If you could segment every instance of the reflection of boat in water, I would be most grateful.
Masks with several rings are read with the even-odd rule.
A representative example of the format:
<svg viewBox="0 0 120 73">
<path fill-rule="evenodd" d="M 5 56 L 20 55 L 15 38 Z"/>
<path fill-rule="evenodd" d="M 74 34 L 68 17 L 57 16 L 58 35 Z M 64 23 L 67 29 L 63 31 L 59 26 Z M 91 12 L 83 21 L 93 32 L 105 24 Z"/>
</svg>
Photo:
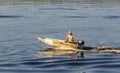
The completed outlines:
<svg viewBox="0 0 120 73">
<path fill-rule="evenodd" d="M 48 49 L 38 51 L 43 53 L 43 54 L 56 55 L 68 54 L 72 54 L 76 52 L 72 50 L 64 50 L 51 48 L 46 48 Z"/>
<path fill-rule="evenodd" d="M 44 57 L 47 56 L 47 57 L 54 56 L 63 56 L 64 54 L 64 57 L 73 58 L 83 58 L 84 57 L 83 52 L 77 52 L 73 50 L 64 50 L 51 48 L 45 48 L 47 49 L 38 51 L 38 55 L 40 55 L 40 56 L 44 55 Z"/>
<path fill-rule="evenodd" d="M 80 46 L 77 44 L 68 43 L 64 42 L 64 40 L 55 39 L 51 38 L 43 37 L 38 37 L 38 40 L 44 43 L 44 44 L 48 44 L 47 45 L 55 47 L 55 48 L 51 50 L 54 51 L 53 54 L 60 54 L 60 52 L 63 53 L 68 53 L 79 52 L 83 51 L 82 52 L 88 51 L 89 52 L 98 52 L 111 53 L 120 53 L 120 49 L 118 48 L 109 47 L 105 46 L 101 47 L 94 47 L 84 46 Z"/>
</svg>

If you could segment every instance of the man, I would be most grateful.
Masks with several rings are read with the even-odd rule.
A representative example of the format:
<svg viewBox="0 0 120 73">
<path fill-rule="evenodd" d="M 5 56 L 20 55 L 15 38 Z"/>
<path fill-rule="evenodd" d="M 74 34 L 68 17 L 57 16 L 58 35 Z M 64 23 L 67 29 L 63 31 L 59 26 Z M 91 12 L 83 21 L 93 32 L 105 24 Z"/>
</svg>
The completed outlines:
<svg viewBox="0 0 120 73">
<path fill-rule="evenodd" d="M 65 42 L 70 43 L 75 43 L 76 42 L 76 38 L 75 37 L 71 31 L 69 31 L 66 37 Z"/>
</svg>

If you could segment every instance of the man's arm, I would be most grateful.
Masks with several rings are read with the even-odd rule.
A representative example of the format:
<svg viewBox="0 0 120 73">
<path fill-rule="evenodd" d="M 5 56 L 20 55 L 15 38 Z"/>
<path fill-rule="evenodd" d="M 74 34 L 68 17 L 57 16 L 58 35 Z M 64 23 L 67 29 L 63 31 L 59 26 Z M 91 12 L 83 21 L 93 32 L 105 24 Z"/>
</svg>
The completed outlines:
<svg viewBox="0 0 120 73">
<path fill-rule="evenodd" d="M 68 42 L 68 36 L 66 36 L 65 41 L 66 42 Z"/>
</svg>

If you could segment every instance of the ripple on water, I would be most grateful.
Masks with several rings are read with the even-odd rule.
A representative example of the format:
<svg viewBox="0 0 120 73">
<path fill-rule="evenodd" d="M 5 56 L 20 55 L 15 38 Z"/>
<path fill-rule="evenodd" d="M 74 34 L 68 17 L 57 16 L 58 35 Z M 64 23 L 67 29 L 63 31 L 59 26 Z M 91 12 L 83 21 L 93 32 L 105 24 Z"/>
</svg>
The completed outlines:
<svg viewBox="0 0 120 73">
<path fill-rule="evenodd" d="M 11 15 L 0 15 L 0 18 L 21 18 L 23 16 Z"/>
<path fill-rule="evenodd" d="M 64 16 L 64 18 L 87 18 L 89 17 L 83 16 Z"/>
<path fill-rule="evenodd" d="M 120 18 L 120 16 L 110 15 L 112 16 L 105 16 L 102 18 L 109 19 L 116 19 Z"/>
<path fill-rule="evenodd" d="M 77 69 L 79 68 L 81 71 L 83 68 L 84 72 L 86 70 L 90 71 L 88 70 L 92 70 L 91 73 L 92 71 L 96 72 L 98 71 L 103 72 L 101 71 L 106 72 L 108 72 L 107 68 L 108 69 L 119 69 L 120 66 L 119 61 L 120 63 L 120 59 L 118 58 L 111 57 L 110 59 L 110 57 L 106 58 L 108 57 L 96 58 L 91 58 L 75 59 L 69 59 L 58 57 L 51 57 L 47 58 L 33 59 L 29 59 L 21 60 L 18 62 L 11 63 L 5 64 L 0 64 L 0 68 L 2 67 L 4 69 L 0 69 L 1 70 L 0 71 L 5 72 L 26 72 L 24 73 L 28 72 L 26 73 L 30 72 L 28 73 L 37 72 L 43 72 L 50 73 L 55 72 L 62 73 L 60 72 L 66 73 L 70 73 L 70 72 L 72 73 Z"/>
<path fill-rule="evenodd" d="M 53 7 L 55 6 L 51 7 L 42 7 L 37 9 L 42 10 L 76 10 L 78 9 L 67 7 L 63 7 L 59 6 L 61 7 L 57 6 Z"/>
</svg>

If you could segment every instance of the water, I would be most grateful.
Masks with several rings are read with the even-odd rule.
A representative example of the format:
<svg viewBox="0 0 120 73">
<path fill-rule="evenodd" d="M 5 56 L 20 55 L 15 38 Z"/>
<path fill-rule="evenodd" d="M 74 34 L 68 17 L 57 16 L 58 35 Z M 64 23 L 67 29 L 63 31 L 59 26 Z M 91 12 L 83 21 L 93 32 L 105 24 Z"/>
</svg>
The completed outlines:
<svg viewBox="0 0 120 73">
<path fill-rule="evenodd" d="M 37 37 L 41 35 L 43 36 L 60 39 L 64 39 L 66 35 L 69 30 L 73 31 L 79 41 L 79 39 L 85 40 L 86 44 L 86 45 L 93 46 L 107 46 L 120 47 L 120 33 L 119 35 L 120 29 L 120 14 L 119 0 L 117 3 L 115 0 L 110 2 L 105 2 L 101 3 L 104 0 L 100 0 L 101 2 L 91 2 L 93 3 L 81 1 L 83 2 L 79 4 L 79 2 L 74 2 L 73 4 L 70 2 L 57 2 L 59 3 L 44 2 L 42 3 L 38 1 L 39 2 L 29 1 L 31 2 L 22 1 L 18 2 L 18 1 L 13 2 L 5 1 L 5 2 L 1 0 L 0 13 L 0 73 L 51 73 L 55 72 L 56 73 L 107 73 L 105 72 L 112 73 L 119 73 L 120 65 L 120 56 L 119 54 L 97 53 L 86 52 L 85 54 L 85 58 L 79 59 L 81 58 L 71 57 L 67 55 L 55 56 L 47 55 L 49 56 L 43 55 L 39 55 L 38 53 L 39 51 L 50 47 L 40 43 L 37 39 Z"/>
</svg>

